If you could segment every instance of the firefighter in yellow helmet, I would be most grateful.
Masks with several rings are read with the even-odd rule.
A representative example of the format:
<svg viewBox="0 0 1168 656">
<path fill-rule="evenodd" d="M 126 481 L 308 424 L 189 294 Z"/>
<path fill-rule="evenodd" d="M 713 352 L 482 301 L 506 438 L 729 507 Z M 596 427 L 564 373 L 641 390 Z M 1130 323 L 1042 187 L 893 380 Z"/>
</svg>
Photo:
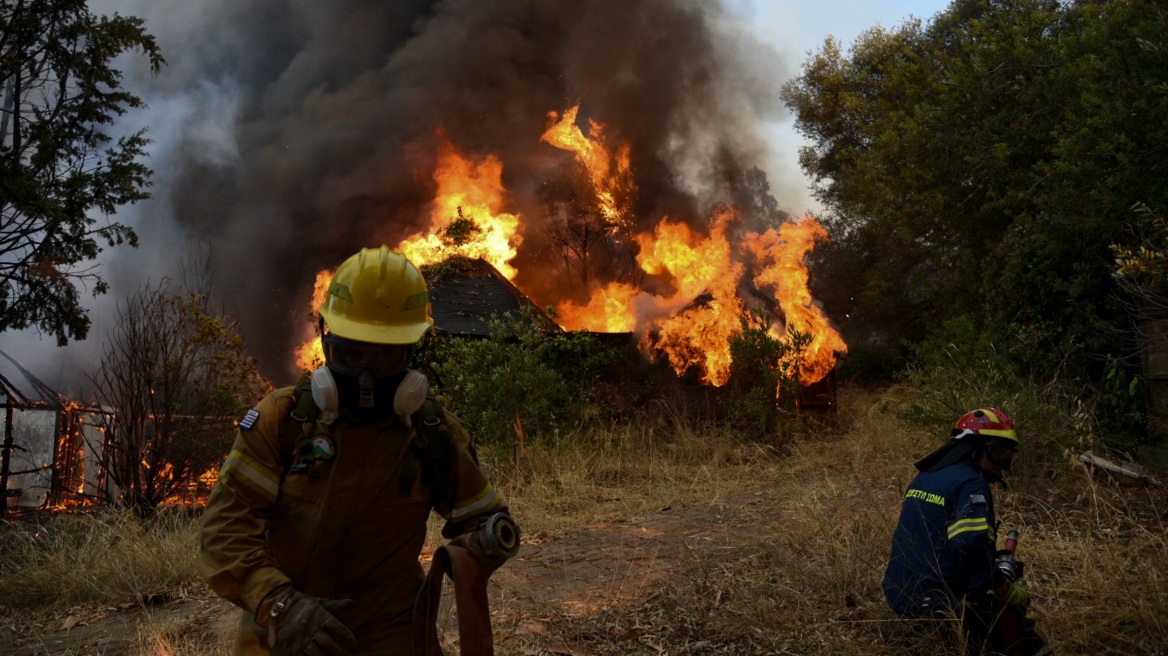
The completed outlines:
<svg viewBox="0 0 1168 656">
<path fill-rule="evenodd" d="M 201 534 L 201 568 L 215 592 L 244 609 L 237 645 L 238 654 L 356 654 L 403 655 L 412 653 L 411 615 L 424 575 L 419 560 L 431 509 L 446 519 L 442 534 L 465 545 L 491 569 L 503 562 L 497 553 L 474 548 L 480 527 L 507 518 L 505 502 L 485 478 L 467 432 L 458 420 L 427 396 L 426 376 L 409 368 L 411 354 L 432 326 L 427 287 L 419 271 L 403 256 L 383 246 L 354 254 L 339 267 L 331 282 L 321 314 L 326 366 L 313 372 L 308 383 L 276 390 L 261 401 L 240 420 L 235 440 L 205 512 Z"/>
</svg>

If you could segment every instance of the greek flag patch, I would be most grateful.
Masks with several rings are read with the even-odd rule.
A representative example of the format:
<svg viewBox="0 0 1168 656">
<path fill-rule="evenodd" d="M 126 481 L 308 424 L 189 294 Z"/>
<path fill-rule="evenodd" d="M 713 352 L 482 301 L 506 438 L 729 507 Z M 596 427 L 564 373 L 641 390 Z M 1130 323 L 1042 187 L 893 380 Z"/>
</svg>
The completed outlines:
<svg viewBox="0 0 1168 656">
<path fill-rule="evenodd" d="M 984 495 L 978 494 L 970 494 L 970 503 L 975 504 L 986 504 L 986 499 Z"/>
<path fill-rule="evenodd" d="M 256 409 L 250 409 L 238 423 L 239 430 L 250 430 L 258 419 L 260 414 Z"/>
</svg>

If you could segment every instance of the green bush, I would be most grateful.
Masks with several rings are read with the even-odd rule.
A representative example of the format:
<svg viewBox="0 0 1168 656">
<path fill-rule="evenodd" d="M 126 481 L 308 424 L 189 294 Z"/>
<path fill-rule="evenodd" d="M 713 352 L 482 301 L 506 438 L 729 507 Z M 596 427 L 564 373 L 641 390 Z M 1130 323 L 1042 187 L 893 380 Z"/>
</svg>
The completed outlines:
<svg viewBox="0 0 1168 656">
<path fill-rule="evenodd" d="M 490 339 L 477 339 L 443 336 L 435 340 L 433 368 L 440 400 L 466 423 L 477 442 L 506 449 L 516 443 L 516 419 L 521 420 L 526 440 L 553 440 L 560 428 L 585 420 L 594 385 L 604 368 L 614 362 L 615 353 L 586 333 L 553 333 L 542 331 L 530 310 L 526 309 L 517 317 L 509 314 L 490 320 Z"/>
<path fill-rule="evenodd" d="M 898 378 L 903 392 L 903 405 L 897 409 L 901 418 L 936 431 L 939 440 L 947 437 L 955 421 L 964 414 L 979 407 L 997 407 L 1006 411 L 1016 423 L 1025 450 L 1055 458 L 1067 448 L 1089 446 L 1101 441 L 1113 447 L 1117 442 L 1117 435 L 1108 435 L 1103 440 L 1094 419 L 1095 411 L 1089 386 L 1068 371 L 1056 368 L 1046 369 L 1043 376 L 1023 375 L 1019 360 L 1024 360 L 1028 342 L 1024 335 L 1003 336 L 1000 348 L 966 318 L 947 322 L 934 336 L 913 348 L 914 357 Z"/>
<path fill-rule="evenodd" d="M 789 436 L 803 430 L 796 410 L 800 387 L 799 371 L 810 336 L 788 327 L 786 340 L 770 335 L 771 318 L 768 313 L 758 310 L 749 310 L 747 315 L 740 317 L 742 331 L 730 339 L 731 364 L 731 381 L 738 392 L 732 418 L 736 427 L 754 439 L 774 440 L 780 444 Z"/>
</svg>

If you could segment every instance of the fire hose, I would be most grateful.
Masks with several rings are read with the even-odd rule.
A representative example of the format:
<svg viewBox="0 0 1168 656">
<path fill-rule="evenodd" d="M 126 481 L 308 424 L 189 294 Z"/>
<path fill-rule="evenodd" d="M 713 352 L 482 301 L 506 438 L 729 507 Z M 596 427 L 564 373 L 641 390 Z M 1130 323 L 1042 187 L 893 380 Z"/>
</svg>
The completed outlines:
<svg viewBox="0 0 1168 656">
<path fill-rule="evenodd" d="M 1012 583 L 1017 579 L 1018 565 L 1015 555 L 1018 541 L 1018 530 L 1009 530 L 1004 546 L 995 559 L 995 566 L 1000 577 L 1003 582 L 994 588 L 995 596 L 1000 599 L 1006 599 Z M 1020 624 L 1021 612 L 1010 606 L 1004 601 L 998 601 L 997 618 L 998 628 L 1004 648 L 1009 656 L 1020 654 Z"/>
<path fill-rule="evenodd" d="M 420 591 L 413 615 L 414 653 L 418 656 L 443 656 L 437 633 L 437 622 L 444 577 L 449 575 L 454 583 L 459 632 L 459 649 L 462 656 L 493 656 L 493 643 L 486 586 L 490 576 L 497 567 L 519 551 L 519 528 L 504 512 L 493 515 L 475 532 L 464 541 L 457 540 L 434 551 L 430 569 Z"/>
</svg>

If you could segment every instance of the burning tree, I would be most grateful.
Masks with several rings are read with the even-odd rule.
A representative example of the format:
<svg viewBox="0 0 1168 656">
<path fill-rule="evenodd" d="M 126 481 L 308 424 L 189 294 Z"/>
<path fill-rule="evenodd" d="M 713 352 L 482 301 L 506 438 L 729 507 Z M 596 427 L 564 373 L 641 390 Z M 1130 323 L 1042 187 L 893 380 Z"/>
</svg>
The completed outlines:
<svg viewBox="0 0 1168 656">
<path fill-rule="evenodd" d="M 581 189 L 576 179 L 564 172 L 560 172 L 544 182 L 544 235 L 551 251 L 561 266 L 568 284 L 584 294 L 590 293 L 592 284 L 601 279 L 625 281 L 637 268 L 628 248 L 620 248 L 617 238 L 623 236 L 618 226 L 614 226 L 606 216 L 604 206 L 591 189 Z"/>
<path fill-rule="evenodd" d="M 205 295 L 184 290 L 171 291 L 165 281 L 155 286 L 145 285 L 127 296 L 117 312 L 115 329 L 109 337 L 99 371 L 91 376 L 98 402 L 114 411 L 103 423 L 105 468 L 121 491 L 121 502 L 143 512 L 151 512 L 156 506 L 219 463 L 230 444 L 233 422 L 252 399 L 260 397 L 268 385 L 259 375 L 256 361 L 247 355 L 235 323 L 213 311 Z"/>
</svg>

